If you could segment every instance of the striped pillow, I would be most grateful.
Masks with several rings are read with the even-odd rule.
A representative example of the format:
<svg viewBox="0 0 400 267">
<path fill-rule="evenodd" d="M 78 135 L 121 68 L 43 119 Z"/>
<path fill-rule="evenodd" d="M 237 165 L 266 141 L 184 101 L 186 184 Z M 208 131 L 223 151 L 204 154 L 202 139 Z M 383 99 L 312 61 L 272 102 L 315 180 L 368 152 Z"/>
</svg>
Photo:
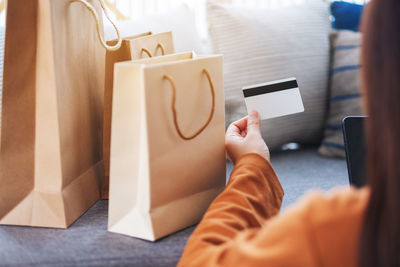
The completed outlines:
<svg viewBox="0 0 400 267">
<path fill-rule="evenodd" d="M 297 77 L 306 112 L 298 114 L 266 120 L 261 123 L 262 133 L 270 149 L 275 150 L 287 143 L 293 142 L 318 144 L 323 137 L 323 128 L 327 109 L 326 100 L 328 95 L 329 53 L 330 46 L 329 41 L 330 22 L 327 3 L 319 0 L 310 0 L 303 3 L 290 6 L 271 8 L 243 8 L 207 2 L 207 16 L 211 41 L 215 53 L 224 54 L 224 70 L 226 109 L 226 123 L 228 124 L 247 115 L 242 91 L 243 87 L 269 81 L 277 80 L 290 77 Z"/>
<path fill-rule="evenodd" d="M 331 83 L 328 118 L 325 128 L 325 136 L 319 150 L 320 155 L 332 157 L 345 157 L 344 143 L 341 123 L 343 118 L 347 116 L 358 115 L 363 115 L 362 109 L 359 74 L 360 70 L 360 47 L 361 33 L 349 31 L 337 31 L 333 37 L 333 60 L 331 74 Z"/>
</svg>

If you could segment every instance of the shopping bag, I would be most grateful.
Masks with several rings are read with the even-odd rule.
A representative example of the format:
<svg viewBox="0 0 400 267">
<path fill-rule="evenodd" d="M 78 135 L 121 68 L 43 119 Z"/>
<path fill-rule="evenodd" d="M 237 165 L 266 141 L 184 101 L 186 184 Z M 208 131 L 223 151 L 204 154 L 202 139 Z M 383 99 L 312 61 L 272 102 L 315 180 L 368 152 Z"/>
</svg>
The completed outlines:
<svg viewBox="0 0 400 267">
<path fill-rule="evenodd" d="M 109 194 L 109 182 L 110 148 L 111 122 L 112 101 L 113 87 L 114 64 L 117 62 L 165 55 L 174 53 L 173 41 L 171 32 L 167 32 L 155 34 L 151 32 L 145 33 L 125 38 L 123 38 L 121 48 L 115 51 L 108 51 L 106 54 L 106 70 L 104 96 L 104 122 L 103 145 L 103 156 L 105 173 L 101 193 L 102 198 L 107 199 Z M 119 40 L 113 40 L 108 42 L 109 45 L 116 45 Z"/>
<path fill-rule="evenodd" d="M 105 51 L 98 39 L 102 30 L 100 1 L 40 0 L 14 0 L 7 3 L 6 37 L 4 63 L 4 81 L 2 106 L 0 162 L 0 224 L 66 228 L 99 199 L 100 183 L 104 173 L 101 146 L 102 141 Z"/>
<path fill-rule="evenodd" d="M 108 227 L 109 231 L 153 241 L 198 222 L 211 202 L 225 187 L 225 124 L 222 61 L 222 56 L 197 56 L 192 52 L 129 62 L 116 63 L 115 68 L 112 118 L 109 217 Z"/>
</svg>

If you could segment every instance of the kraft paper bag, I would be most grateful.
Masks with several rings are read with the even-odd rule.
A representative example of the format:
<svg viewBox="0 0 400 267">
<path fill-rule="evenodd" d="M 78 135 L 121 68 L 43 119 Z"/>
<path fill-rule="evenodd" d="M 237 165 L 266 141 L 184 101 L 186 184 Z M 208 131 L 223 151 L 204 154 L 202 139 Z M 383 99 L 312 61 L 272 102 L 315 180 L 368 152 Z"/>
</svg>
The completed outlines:
<svg viewBox="0 0 400 267">
<path fill-rule="evenodd" d="M 153 241 L 198 222 L 212 201 L 225 187 L 225 127 L 222 56 L 197 56 L 193 53 L 184 53 L 145 60 L 117 63 L 115 67 L 112 122 L 109 215 L 108 230 L 114 232 Z"/>
<path fill-rule="evenodd" d="M 104 104 L 104 122 L 103 145 L 103 155 L 105 174 L 104 180 L 102 184 L 101 197 L 108 200 L 109 192 L 109 182 L 110 148 L 111 122 L 112 102 L 113 86 L 114 64 L 118 62 L 166 55 L 175 53 L 174 52 L 172 33 L 168 32 L 153 34 L 152 32 L 148 32 L 122 39 L 122 44 L 120 49 L 115 51 L 107 51 L 106 56 L 106 70 L 104 96 L 105 103 Z M 116 39 L 108 42 L 109 45 L 116 45 L 118 41 Z"/>
<path fill-rule="evenodd" d="M 7 3 L 7 21 L 4 63 L 4 88 L 3 93 L 0 162 L 0 224 L 66 228 L 99 199 L 100 182 L 104 174 L 102 160 L 101 144 L 102 140 L 105 51 L 98 39 L 102 28 L 100 2 L 96 1 L 44 0 L 12 0 Z"/>
</svg>

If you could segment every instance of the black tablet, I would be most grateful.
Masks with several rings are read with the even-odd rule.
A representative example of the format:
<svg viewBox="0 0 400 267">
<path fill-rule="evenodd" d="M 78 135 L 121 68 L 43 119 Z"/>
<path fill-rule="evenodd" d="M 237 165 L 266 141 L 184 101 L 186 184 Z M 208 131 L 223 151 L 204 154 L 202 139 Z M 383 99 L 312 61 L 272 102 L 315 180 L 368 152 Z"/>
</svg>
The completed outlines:
<svg viewBox="0 0 400 267">
<path fill-rule="evenodd" d="M 358 116 L 347 117 L 343 119 L 343 125 L 344 141 L 346 153 L 348 173 L 349 175 L 350 184 L 358 187 L 362 187 L 366 182 L 366 155 L 367 151 L 365 133 L 365 123 L 366 117 Z"/>
</svg>

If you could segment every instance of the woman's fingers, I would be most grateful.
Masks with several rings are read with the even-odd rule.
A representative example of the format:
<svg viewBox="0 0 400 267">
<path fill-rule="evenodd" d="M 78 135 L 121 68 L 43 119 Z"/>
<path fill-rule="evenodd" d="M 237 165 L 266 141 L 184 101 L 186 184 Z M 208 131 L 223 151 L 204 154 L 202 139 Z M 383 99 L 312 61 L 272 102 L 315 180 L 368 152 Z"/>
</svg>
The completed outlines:
<svg viewBox="0 0 400 267">
<path fill-rule="evenodd" d="M 240 129 L 232 123 L 233 124 L 230 124 L 227 130 L 226 134 L 227 138 L 229 136 L 240 136 Z"/>
<path fill-rule="evenodd" d="M 226 149 L 227 154 L 229 159 L 234 163 L 242 156 L 246 154 L 253 153 L 259 154 L 266 159 L 269 160 L 269 151 L 261 135 L 260 130 L 260 119 L 259 114 L 255 111 L 251 111 L 248 116 L 231 124 L 228 128 L 225 141 Z"/>
<path fill-rule="evenodd" d="M 249 132 L 260 133 L 260 119 L 259 115 L 257 111 L 254 110 L 249 113 L 247 125 L 247 131 Z"/>
<path fill-rule="evenodd" d="M 247 129 L 248 120 L 248 116 L 245 117 L 237 121 L 233 122 L 234 125 L 240 129 L 240 131 L 243 131 Z"/>
<path fill-rule="evenodd" d="M 231 124 L 230 125 L 227 130 L 227 135 L 233 135 L 245 137 L 243 135 L 243 133 L 247 134 L 247 117 L 245 117 L 241 119 L 237 121 L 236 121 Z"/>
<path fill-rule="evenodd" d="M 248 116 L 245 117 L 239 120 L 234 122 L 228 127 L 227 132 L 227 136 L 239 136 L 244 138 L 246 137 L 248 132 L 251 132 L 260 133 L 260 119 L 257 111 L 251 111 Z"/>
</svg>

